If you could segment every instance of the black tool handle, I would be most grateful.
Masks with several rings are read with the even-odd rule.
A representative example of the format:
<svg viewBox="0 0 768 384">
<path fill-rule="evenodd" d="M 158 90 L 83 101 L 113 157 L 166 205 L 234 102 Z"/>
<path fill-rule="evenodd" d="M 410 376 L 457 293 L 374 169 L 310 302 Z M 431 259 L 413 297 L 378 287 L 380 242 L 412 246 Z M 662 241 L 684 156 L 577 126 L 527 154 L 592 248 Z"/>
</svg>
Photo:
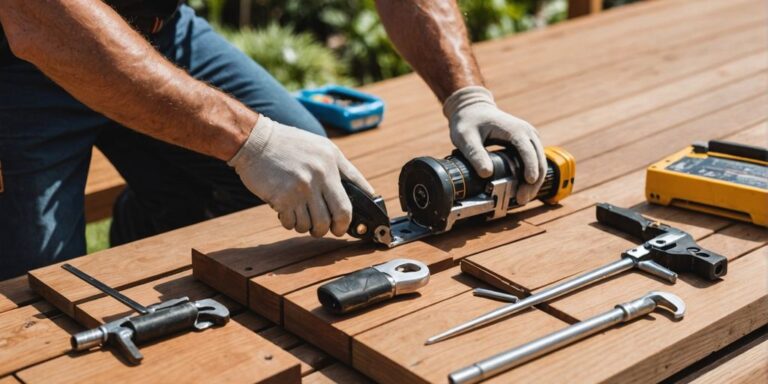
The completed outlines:
<svg viewBox="0 0 768 384">
<path fill-rule="evenodd" d="M 647 219 L 637 212 L 632 210 L 619 207 L 606 203 L 598 203 L 596 209 L 596 215 L 598 222 L 605 225 L 625 233 L 642 241 L 646 241 L 664 233 L 668 227 L 664 225 L 658 226 L 650 226 L 653 222 Z"/>
<path fill-rule="evenodd" d="M 753 146 L 734 142 L 715 140 L 711 140 L 708 144 L 708 151 L 713 152 L 726 154 L 761 161 L 768 161 L 768 148 Z"/>
<path fill-rule="evenodd" d="M 192 330 L 197 319 L 198 315 L 198 308 L 192 303 L 188 303 L 181 304 L 166 308 L 160 309 L 150 314 L 137 316 L 129 320 L 129 325 L 134 331 L 134 342 L 140 343 L 186 330 Z"/>
<path fill-rule="evenodd" d="M 347 233 L 353 237 L 365 240 L 372 240 L 377 227 L 389 224 L 389 219 L 382 196 L 372 196 L 351 181 L 342 179 L 342 184 L 351 202 L 353 209 L 352 219 Z"/>
<path fill-rule="evenodd" d="M 374 268 L 366 268 L 325 284 L 318 288 L 318 298 L 325 309 L 335 314 L 344 314 L 390 298 L 394 295 L 394 286 L 388 275 Z"/>
</svg>

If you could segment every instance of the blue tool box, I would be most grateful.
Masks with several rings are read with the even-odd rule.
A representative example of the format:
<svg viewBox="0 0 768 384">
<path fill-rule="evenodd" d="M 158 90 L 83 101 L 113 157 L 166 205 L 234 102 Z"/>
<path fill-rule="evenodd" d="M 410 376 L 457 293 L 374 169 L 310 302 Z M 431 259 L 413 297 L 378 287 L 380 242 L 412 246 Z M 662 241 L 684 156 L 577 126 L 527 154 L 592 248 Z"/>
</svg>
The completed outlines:
<svg viewBox="0 0 768 384">
<path fill-rule="evenodd" d="M 347 87 L 336 85 L 327 85 L 319 88 L 300 90 L 295 97 L 323 124 L 337 128 L 350 133 L 377 127 L 383 119 L 384 103 L 380 98 Z"/>
</svg>

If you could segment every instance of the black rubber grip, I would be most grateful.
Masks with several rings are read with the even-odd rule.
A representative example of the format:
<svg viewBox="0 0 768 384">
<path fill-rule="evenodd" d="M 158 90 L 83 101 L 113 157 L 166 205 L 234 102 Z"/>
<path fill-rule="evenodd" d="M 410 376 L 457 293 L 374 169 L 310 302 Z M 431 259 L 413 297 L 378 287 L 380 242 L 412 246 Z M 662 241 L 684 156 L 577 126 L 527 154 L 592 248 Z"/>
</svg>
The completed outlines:
<svg viewBox="0 0 768 384">
<path fill-rule="evenodd" d="M 198 314 L 198 310 L 194 304 L 190 303 L 184 303 L 167 308 L 161 309 L 149 314 L 140 316 L 130 319 L 129 325 L 135 330 L 134 341 L 140 343 L 182 331 L 192 329 L 196 321 Z"/>
<path fill-rule="evenodd" d="M 387 274 L 373 268 L 366 268 L 325 284 L 318 288 L 318 298 L 325 309 L 335 314 L 344 314 L 390 298 L 394 295 L 394 287 Z"/>
<path fill-rule="evenodd" d="M 652 222 L 644 217 L 638 212 L 628 209 L 619 207 L 606 203 L 598 203 L 596 207 L 596 219 L 602 224 L 627 234 L 639 240 L 646 241 L 664 233 L 664 227 L 655 227 L 649 226 Z"/>
<path fill-rule="evenodd" d="M 762 161 L 768 161 L 768 148 L 748 145 L 726 141 L 710 140 L 708 146 L 708 150 L 711 152 L 721 153 L 735 156 Z"/>
</svg>

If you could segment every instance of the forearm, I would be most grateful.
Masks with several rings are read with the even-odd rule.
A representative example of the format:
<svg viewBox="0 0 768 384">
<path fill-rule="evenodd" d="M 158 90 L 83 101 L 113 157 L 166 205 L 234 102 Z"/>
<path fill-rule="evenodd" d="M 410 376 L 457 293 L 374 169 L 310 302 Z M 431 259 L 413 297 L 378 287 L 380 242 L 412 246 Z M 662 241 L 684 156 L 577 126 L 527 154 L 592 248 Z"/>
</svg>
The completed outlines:
<svg viewBox="0 0 768 384">
<path fill-rule="evenodd" d="M 233 156 L 247 137 L 258 118 L 257 114 L 229 96 L 193 78 L 161 56 L 155 49 L 108 6 L 97 0 L 59 0 L 42 3 L 25 0 L 7 0 L 0 9 L 0 20 L 11 48 L 17 56 L 32 63 L 70 94 L 94 110 L 128 127 L 159 139 L 225 160 Z"/>
<path fill-rule="evenodd" d="M 470 46 L 465 25 L 458 7 L 455 1 L 414 0 L 377 0 L 376 4 L 382 21 L 388 34 L 399 52 L 428 84 L 437 97 L 442 102 L 455 91 L 466 86 L 483 84 L 483 80 Z"/>
</svg>

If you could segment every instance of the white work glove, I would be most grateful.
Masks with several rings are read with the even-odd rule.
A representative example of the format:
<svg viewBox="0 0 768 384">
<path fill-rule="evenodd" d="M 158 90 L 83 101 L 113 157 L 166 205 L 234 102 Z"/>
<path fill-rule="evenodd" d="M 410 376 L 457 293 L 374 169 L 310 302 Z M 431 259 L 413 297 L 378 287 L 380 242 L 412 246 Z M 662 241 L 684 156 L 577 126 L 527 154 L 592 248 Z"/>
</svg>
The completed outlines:
<svg viewBox="0 0 768 384">
<path fill-rule="evenodd" d="M 524 183 L 519 186 L 516 196 L 517 203 L 522 205 L 534 199 L 545 179 L 547 163 L 537 130 L 529 123 L 500 110 L 496 105 L 490 90 L 480 86 L 468 86 L 457 91 L 447 98 L 443 106 L 444 115 L 449 119 L 450 136 L 453 143 L 469 161 L 479 175 L 484 178 L 492 176 L 494 166 L 484 145 L 487 139 L 493 139 L 507 143 L 516 148 L 523 163 Z"/>
<path fill-rule="evenodd" d="M 287 229 L 294 229 L 300 233 L 310 232 L 312 236 L 322 237 L 330 230 L 335 236 L 342 236 L 348 228 L 352 215 L 352 205 L 341 183 L 342 176 L 373 195 L 373 189 L 361 174 L 344 156 L 335 144 L 328 139 L 299 129 L 281 124 L 261 115 L 245 143 L 227 164 L 235 168 L 243 183 L 249 190 L 276 210 L 283 226 Z"/>
</svg>

